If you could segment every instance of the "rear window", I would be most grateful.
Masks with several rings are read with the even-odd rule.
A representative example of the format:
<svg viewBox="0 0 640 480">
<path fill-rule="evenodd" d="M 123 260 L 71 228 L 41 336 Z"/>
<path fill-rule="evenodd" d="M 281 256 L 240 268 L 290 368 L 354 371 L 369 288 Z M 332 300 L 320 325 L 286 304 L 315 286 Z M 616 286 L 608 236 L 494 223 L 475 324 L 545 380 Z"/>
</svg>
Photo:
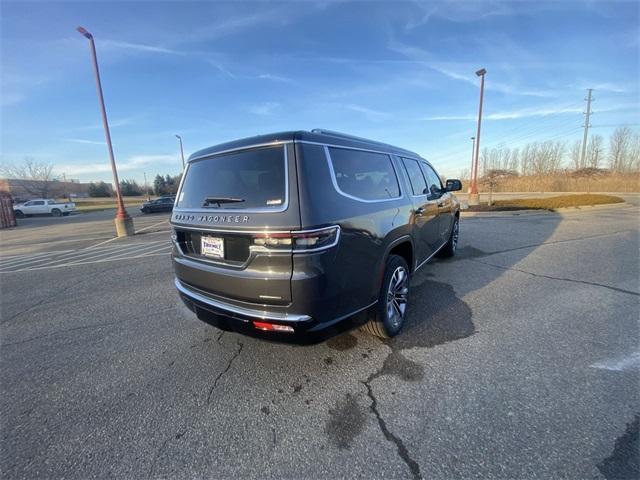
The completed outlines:
<svg viewBox="0 0 640 480">
<path fill-rule="evenodd" d="M 177 203 L 177 208 L 201 208 L 206 206 L 212 210 L 221 209 L 275 209 L 282 209 L 286 202 L 285 159 L 284 146 L 277 146 L 228 154 L 190 162 Z"/>
<path fill-rule="evenodd" d="M 336 148 L 329 148 L 330 158 L 335 180 L 340 192 L 361 200 L 375 201 L 392 199 L 400 197 L 400 190 L 395 171 L 388 155 L 364 151 Z"/>
</svg>

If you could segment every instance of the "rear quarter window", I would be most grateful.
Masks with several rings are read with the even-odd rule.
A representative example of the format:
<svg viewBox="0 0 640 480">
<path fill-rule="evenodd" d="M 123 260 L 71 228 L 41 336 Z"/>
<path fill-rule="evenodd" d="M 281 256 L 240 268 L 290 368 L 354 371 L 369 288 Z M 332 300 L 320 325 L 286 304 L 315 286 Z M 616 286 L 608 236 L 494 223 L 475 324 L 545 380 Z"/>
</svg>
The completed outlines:
<svg viewBox="0 0 640 480">
<path fill-rule="evenodd" d="M 212 210 L 221 209 L 243 210 L 250 209 L 281 210 L 286 206 L 287 200 L 285 150 L 283 146 L 248 150 L 210 157 L 190 162 L 176 205 L 179 208 L 203 208 L 207 197 L 241 199 L 242 201 L 217 204 L 210 203 L 207 208 Z"/>
<path fill-rule="evenodd" d="M 400 189 L 396 173 L 389 155 L 364 151 L 329 147 L 329 160 L 334 181 L 340 193 L 365 201 L 379 201 L 388 200 L 400 197 Z"/>
</svg>

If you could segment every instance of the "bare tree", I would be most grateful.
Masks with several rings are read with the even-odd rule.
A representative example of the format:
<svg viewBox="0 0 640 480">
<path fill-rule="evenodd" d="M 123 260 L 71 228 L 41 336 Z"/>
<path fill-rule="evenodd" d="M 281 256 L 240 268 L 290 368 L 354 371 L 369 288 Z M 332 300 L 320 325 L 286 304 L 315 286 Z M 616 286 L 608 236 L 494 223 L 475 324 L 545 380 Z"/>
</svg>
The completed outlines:
<svg viewBox="0 0 640 480">
<path fill-rule="evenodd" d="M 53 174 L 53 164 L 42 162 L 38 162 L 30 157 L 25 157 L 23 164 L 19 165 L 0 165 L 0 174 L 8 179 L 14 180 L 29 194 L 43 198 L 47 198 L 51 189 L 51 183 L 57 180 Z"/>
<path fill-rule="evenodd" d="M 610 169 L 615 172 L 624 172 L 629 170 L 631 142 L 631 130 L 627 127 L 618 127 L 612 134 L 610 138 L 609 158 L 610 164 Z"/>
<path fill-rule="evenodd" d="M 485 176 L 483 177 L 482 182 L 484 185 L 489 187 L 488 205 L 491 206 L 493 203 L 493 193 L 495 189 L 500 183 L 501 180 L 511 177 L 517 176 L 517 172 L 513 171 L 498 169 L 493 169 L 487 171 Z"/>
<path fill-rule="evenodd" d="M 601 160 L 604 155 L 603 138 L 601 135 L 592 135 L 588 144 L 586 157 L 585 161 L 587 165 L 583 165 L 579 168 L 584 168 L 588 167 L 594 169 L 598 169 Z"/>
</svg>

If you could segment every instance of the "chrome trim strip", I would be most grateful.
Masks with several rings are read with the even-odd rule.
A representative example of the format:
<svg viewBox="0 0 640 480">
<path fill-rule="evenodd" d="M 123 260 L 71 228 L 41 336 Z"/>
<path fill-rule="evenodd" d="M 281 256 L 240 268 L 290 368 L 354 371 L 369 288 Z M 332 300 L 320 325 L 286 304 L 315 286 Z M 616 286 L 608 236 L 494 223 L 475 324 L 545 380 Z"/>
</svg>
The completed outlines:
<svg viewBox="0 0 640 480">
<path fill-rule="evenodd" d="M 448 240 L 441 245 L 441 246 L 436 249 L 434 253 L 433 253 L 426 259 L 418 265 L 415 267 L 414 272 L 415 272 L 431 259 L 434 256 L 447 244 Z"/>
<path fill-rule="evenodd" d="M 185 287 L 179 279 L 175 278 L 174 283 L 177 289 L 185 295 L 203 303 L 222 310 L 245 316 L 263 320 L 270 320 L 290 322 L 299 322 L 311 320 L 311 316 L 285 313 L 283 314 L 261 310 L 240 307 L 206 297 Z"/>
<path fill-rule="evenodd" d="M 333 144 L 324 142 L 317 142 L 306 140 L 295 140 L 295 143 L 306 144 L 339 148 L 369 152 L 382 154 L 387 155 L 394 155 L 400 157 L 401 155 L 393 152 L 381 150 L 377 150 L 364 147 L 356 147 L 337 144 Z"/>
<path fill-rule="evenodd" d="M 248 145 L 243 146 L 211 153 L 205 155 L 201 155 L 197 157 L 190 157 L 188 160 L 189 164 L 193 161 L 215 156 L 228 153 L 257 148 L 267 147 L 270 146 L 285 145 L 293 142 L 293 140 L 284 140 L 282 141 L 275 141 L 271 142 Z"/>
<path fill-rule="evenodd" d="M 172 224 L 172 228 L 181 228 L 196 231 L 207 231 L 215 233 L 248 234 L 266 234 L 281 233 L 286 234 L 311 233 L 324 230 L 337 229 L 336 238 L 331 244 L 320 247 L 300 250 L 286 249 L 274 249 L 257 245 L 249 245 L 250 254 L 245 262 L 237 265 L 216 261 L 210 258 L 202 257 L 195 257 L 191 254 L 183 251 L 178 242 L 174 242 L 178 250 L 184 259 L 197 262 L 202 261 L 217 266 L 231 267 L 238 269 L 242 269 L 248 265 L 253 259 L 261 254 L 294 254 L 298 255 L 302 254 L 315 253 L 335 247 L 339 242 L 341 235 L 341 229 L 339 225 L 335 225 L 313 229 L 303 230 L 282 230 L 278 231 L 262 230 L 251 230 L 251 231 L 211 229 L 177 225 Z"/>
<path fill-rule="evenodd" d="M 178 208 L 174 206 L 173 212 L 184 212 L 205 213 L 213 216 L 219 214 L 228 214 L 232 213 L 239 215 L 258 213 L 280 213 L 286 211 L 289 206 L 289 168 L 288 153 L 285 145 L 293 141 L 284 141 L 282 142 L 264 144 L 228 150 L 198 157 L 189 160 L 189 164 L 182 178 L 180 188 L 176 197 L 175 206 L 179 201 L 179 196 L 181 193 L 183 183 L 192 160 L 197 160 L 210 158 L 214 158 L 225 153 L 227 153 L 269 146 L 275 146 L 282 145 L 284 153 L 285 199 L 282 205 L 278 208 L 231 209 L 226 208 Z"/>
<path fill-rule="evenodd" d="M 373 200 L 369 200 L 351 195 L 341 190 L 338 184 L 329 150 L 330 145 L 324 145 L 324 151 L 330 172 L 331 179 L 335 190 L 341 195 L 348 198 L 364 203 L 377 203 L 388 202 L 398 200 L 404 197 L 403 191 L 393 159 L 389 153 L 377 152 L 355 148 L 348 148 L 353 150 L 376 153 L 387 156 L 391 164 L 396 179 L 400 194 L 399 196 L 387 199 Z M 344 147 L 337 146 L 334 148 L 342 148 Z"/>
</svg>

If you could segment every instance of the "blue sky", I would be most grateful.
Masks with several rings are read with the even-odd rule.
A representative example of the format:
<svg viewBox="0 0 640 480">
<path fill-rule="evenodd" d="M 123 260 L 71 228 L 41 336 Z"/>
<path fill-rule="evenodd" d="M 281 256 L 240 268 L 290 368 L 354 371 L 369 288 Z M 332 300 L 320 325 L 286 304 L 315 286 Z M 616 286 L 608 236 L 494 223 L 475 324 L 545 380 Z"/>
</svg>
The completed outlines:
<svg viewBox="0 0 640 480">
<path fill-rule="evenodd" d="M 223 141 L 281 130 L 328 128 L 384 141 L 419 152 L 448 176 L 455 176 L 470 163 L 470 137 L 475 134 L 479 84 L 474 72 L 481 67 L 487 68 L 482 146 L 518 146 L 530 141 L 565 140 L 569 143 L 580 137 L 586 88 L 594 88 L 592 131 L 607 136 L 618 125 L 639 125 L 639 7 L 637 2 L 589 1 L 526 2 L 462 1 L 412 2 L 115 2 L 1 2 L 2 89 L 0 162 L 19 163 L 26 157 L 55 164 L 57 172 L 69 178 L 109 181 L 111 177 L 86 40 L 74 30 L 80 24 L 95 35 L 116 157 L 122 178 L 140 179 L 159 173 L 177 174 L 181 169 L 175 133 L 183 135 L 186 154 Z"/>
</svg>

